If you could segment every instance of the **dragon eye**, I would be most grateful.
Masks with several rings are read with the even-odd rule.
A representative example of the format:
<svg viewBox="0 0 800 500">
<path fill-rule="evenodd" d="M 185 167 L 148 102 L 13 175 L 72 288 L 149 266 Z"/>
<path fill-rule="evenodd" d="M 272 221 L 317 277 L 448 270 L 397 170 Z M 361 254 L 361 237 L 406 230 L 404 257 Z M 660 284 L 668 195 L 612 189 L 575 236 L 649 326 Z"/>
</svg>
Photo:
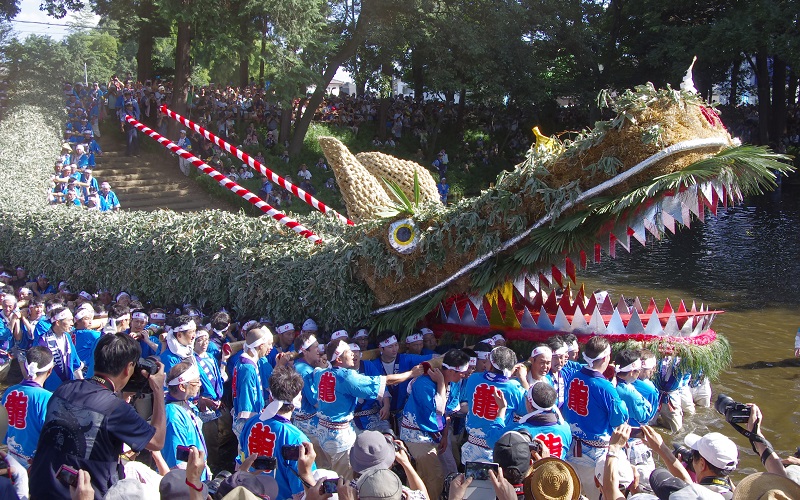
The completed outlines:
<svg viewBox="0 0 800 500">
<path fill-rule="evenodd" d="M 392 247 L 401 254 L 408 254 L 414 251 L 417 246 L 419 238 L 418 232 L 414 221 L 410 219 L 401 219 L 391 224 L 389 230 L 389 241 Z"/>
</svg>

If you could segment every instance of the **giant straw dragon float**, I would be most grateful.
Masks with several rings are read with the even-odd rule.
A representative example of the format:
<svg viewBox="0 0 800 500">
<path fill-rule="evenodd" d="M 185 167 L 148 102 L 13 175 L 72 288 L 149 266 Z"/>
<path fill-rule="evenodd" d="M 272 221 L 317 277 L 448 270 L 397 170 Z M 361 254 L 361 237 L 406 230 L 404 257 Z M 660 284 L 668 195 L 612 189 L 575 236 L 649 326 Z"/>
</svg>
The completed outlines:
<svg viewBox="0 0 800 500">
<path fill-rule="evenodd" d="M 333 137 L 319 140 L 334 171 L 353 226 L 332 217 L 313 215 L 306 222 L 323 241 L 317 245 L 266 219 L 214 211 L 192 214 L 126 212 L 108 215 L 64 211 L 63 207 L 35 207 L 4 222 L 0 236 L 0 257 L 67 278 L 73 287 L 107 287 L 130 290 L 165 304 L 195 298 L 208 305 L 231 307 L 241 314 L 272 317 L 277 320 L 312 317 L 329 330 L 365 325 L 407 333 L 423 320 L 440 332 L 479 333 L 491 326 L 503 327 L 514 341 L 537 341 L 557 331 L 609 335 L 614 342 L 640 341 L 661 352 L 678 352 L 691 370 L 703 370 L 712 377 L 730 360 L 728 342 L 708 327 L 716 312 L 704 308 L 634 303 L 631 307 L 596 298 L 580 289 L 557 300 L 552 288 L 575 282 L 577 270 L 636 241 L 644 244 L 649 234 L 657 238 L 711 211 L 775 185 L 775 175 L 791 170 L 785 158 L 763 148 L 739 145 L 727 132 L 715 111 L 690 90 L 656 89 L 650 84 L 613 96 L 601 93 L 601 102 L 617 114 L 570 141 L 541 137 L 529 152 L 527 159 L 476 198 L 464 199 L 446 208 L 440 203 L 431 173 L 417 164 L 379 153 L 352 154 Z M 66 262 L 52 260 L 59 250 L 53 245 L 82 249 Z M 60 211 L 59 225 L 46 222 L 55 211 Z M 37 252 L 22 251 L 21 240 Z"/>
</svg>

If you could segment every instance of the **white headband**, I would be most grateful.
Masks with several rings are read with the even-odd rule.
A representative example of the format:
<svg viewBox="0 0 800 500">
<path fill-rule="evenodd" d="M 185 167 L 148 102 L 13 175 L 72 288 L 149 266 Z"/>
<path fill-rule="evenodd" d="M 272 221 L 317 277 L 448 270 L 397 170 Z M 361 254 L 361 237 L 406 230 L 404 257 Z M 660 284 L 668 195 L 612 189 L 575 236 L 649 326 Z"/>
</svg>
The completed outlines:
<svg viewBox="0 0 800 500">
<path fill-rule="evenodd" d="M 112 318 L 116 321 L 123 321 L 128 320 L 131 318 L 130 314 L 127 313 L 115 318 Z"/>
<path fill-rule="evenodd" d="M 93 317 L 94 315 L 94 311 L 87 308 L 81 308 L 75 313 L 74 318 L 79 320 L 86 317 Z"/>
<path fill-rule="evenodd" d="M 496 343 L 493 337 L 492 338 L 486 339 L 481 342 L 488 344 L 493 347 L 497 346 L 496 345 Z"/>
<path fill-rule="evenodd" d="M 279 334 L 282 334 L 288 331 L 294 331 L 295 329 L 293 324 L 291 323 L 287 323 L 276 328 L 276 332 Z"/>
<path fill-rule="evenodd" d="M 336 348 L 332 355 L 331 359 L 328 361 L 332 362 L 336 360 L 346 351 L 350 349 L 349 345 L 343 341 L 339 339 L 339 343 Z"/>
<path fill-rule="evenodd" d="M 301 346 L 300 349 L 301 351 L 305 351 L 309 349 L 313 344 L 317 342 L 316 336 L 312 335 L 311 334 Z"/>
<path fill-rule="evenodd" d="M 428 328 L 422 328 L 421 331 L 422 335 L 434 335 L 434 331 Z"/>
<path fill-rule="evenodd" d="M 642 368 L 642 364 L 641 359 L 636 359 L 635 361 L 627 365 L 616 369 L 617 373 L 624 373 L 631 372 L 636 370 L 640 370 Z"/>
<path fill-rule="evenodd" d="M 333 332 L 331 335 L 331 341 L 348 337 L 348 333 L 344 330 L 340 330 Z"/>
<path fill-rule="evenodd" d="M 348 344 L 348 345 L 351 351 L 357 352 L 361 352 L 361 349 L 359 345 L 354 343 Z"/>
<path fill-rule="evenodd" d="M 554 351 L 553 350 L 553 355 L 564 355 L 568 354 L 569 350 L 568 346 L 567 345 L 563 345 Z"/>
<path fill-rule="evenodd" d="M 534 358 L 539 355 L 544 355 L 547 359 L 552 358 L 553 353 L 551 349 L 547 346 L 538 346 L 532 350 L 530 357 Z"/>
<path fill-rule="evenodd" d="M 196 333 L 195 341 L 202 337 L 209 337 L 209 332 L 205 329 L 199 329 Z"/>
<path fill-rule="evenodd" d="M 469 360 L 469 366 L 473 367 L 476 366 L 477 362 L 477 358 L 475 357 L 470 357 Z"/>
<path fill-rule="evenodd" d="M 193 363 L 189 368 L 176 378 L 168 382 L 168 386 L 176 386 L 180 384 L 185 384 L 193 380 L 200 378 L 200 374 L 197 365 Z"/>
<path fill-rule="evenodd" d="M 140 312 L 136 312 L 132 313 L 131 317 L 134 319 L 138 319 L 146 321 L 148 320 L 148 317 L 146 313 L 142 312 L 138 311 Z"/>
<path fill-rule="evenodd" d="M 611 349 L 609 345 L 605 350 L 601 352 L 598 356 L 593 358 L 588 356 L 585 351 L 582 355 L 584 359 L 591 368 L 595 361 L 602 359 L 607 356 L 611 355 Z"/>
<path fill-rule="evenodd" d="M 493 358 L 493 354 L 494 350 L 490 353 L 489 358 L 490 362 L 493 367 L 497 370 L 501 371 L 505 377 L 510 377 L 513 371 L 513 369 L 501 369 L 495 362 Z M 497 349 L 496 347 L 495 350 Z"/>
<path fill-rule="evenodd" d="M 578 352 L 580 349 L 577 340 L 573 340 L 571 344 L 568 345 L 568 352 Z"/>
<path fill-rule="evenodd" d="M 542 380 L 534 381 L 526 392 L 526 399 L 531 405 L 535 410 L 522 417 L 523 421 L 532 416 L 538 415 L 544 413 L 548 411 L 552 411 L 556 413 L 559 423 L 563 420 L 560 412 L 558 409 L 557 402 L 553 406 L 544 408 L 537 405 L 533 399 L 532 394 L 533 389 L 537 383 L 548 383 Z"/>
<path fill-rule="evenodd" d="M 366 329 L 360 329 L 355 333 L 354 338 L 357 338 L 368 337 L 369 335 Z"/>
<path fill-rule="evenodd" d="M 449 365 L 445 363 L 442 363 L 442 367 L 448 369 L 452 370 L 459 373 L 463 373 L 468 371 L 471 365 L 469 361 L 467 364 L 460 366 L 456 367 Z"/>
<path fill-rule="evenodd" d="M 195 324 L 194 320 L 190 320 L 190 321 L 184 324 L 178 326 L 173 329 L 173 333 L 177 333 L 191 330 L 192 329 L 196 329 L 197 327 L 196 322 Z"/>
<path fill-rule="evenodd" d="M 302 399 L 302 391 L 292 401 L 278 400 L 272 400 L 259 415 L 259 420 L 264 421 L 271 419 L 277 414 L 284 405 L 291 405 L 298 409 L 301 407 Z"/>
<path fill-rule="evenodd" d="M 130 298 L 130 294 L 126 292 L 122 291 L 117 294 L 115 298 L 115 301 L 119 302 L 120 297 L 125 296 L 126 296 L 129 298 Z"/>
<path fill-rule="evenodd" d="M 69 311 L 71 310 L 65 308 L 65 309 L 60 312 L 54 316 L 52 318 L 54 322 L 64 320 L 69 318 L 73 318 L 73 314 Z"/>
<path fill-rule="evenodd" d="M 497 334 L 492 337 L 492 340 L 496 343 L 500 341 L 505 341 L 505 340 L 504 336 L 500 334 Z"/>
<path fill-rule="evenodd" d="M 411 343 L 424 340 L 422 334 L 411 334 L 406 337 L 405 342 L 407 343 Z"/>
<path fill-rule="evenodd" d="M 644 369 L 651 369 L 655 367 L 656 365 L 656 360 L 654 356 L 653 358 L 649 358 L 642 360 L 641 361 L 641 368 Z"/>
<path fill-rule="evenodd" d="M 154 312 L 149 316 L 154 320 L 164 320 L 167 318 L 166 317 L 165 313 L 159 312 Z"/>
<path fill-rule="evenodd" d="M 85 291 L 81 291 L 79 294 L 79 296 L 85 299 L 90 301 L 93 299 L 92 295 Z"/>
<path fill-rule="evenodd" d="M 484 360 L 489 359 L 490 352 L 486 351 L 476 351 L 477 359 Z"/>
<path fill-rule="evenodd" d="M 266 335 L 256 340 L 251 344 L 246 343 L 244 344 L 245 350 L 255 349 L 261 345 L 262 345 L 267 341 L 267 337 Z"/>
<path fill-rule="evenodd" d="M 28 376 L 28 378 L 33 379 L 37 374 L 45 372 L 54 367 L 54 358 L 48 364 L 40 368 L 36 362 L 33 362 L 26 365 Z"/>
<path fill-rule="evenodd" d="M 254 320 L 250 320 L 245 323 L 242 327 L 242 332 L 246 333 L 249 330 L 254 326 L 259 324 L 258 322 Z"/>
<path fill-rule="evenodd" d="M 396 336 L 392 335 L 392 336 L 379 343 L 379 347 L 381 347 L 385 348 L 398 343 Z"/>
</svg>

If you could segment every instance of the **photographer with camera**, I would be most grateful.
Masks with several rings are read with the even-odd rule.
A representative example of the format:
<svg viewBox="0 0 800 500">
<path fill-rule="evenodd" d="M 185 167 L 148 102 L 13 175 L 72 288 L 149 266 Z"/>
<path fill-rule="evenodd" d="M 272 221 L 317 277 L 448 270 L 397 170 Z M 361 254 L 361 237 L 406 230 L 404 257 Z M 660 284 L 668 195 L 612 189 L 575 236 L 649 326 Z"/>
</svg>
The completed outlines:
<svg viewBox="0 0 800 500">
<path fill-rule="evenodd" d="M 125 443 L 134 451 L 159 450 L 164 446 L 165 428 L 165 410 L 162 390 L 164 383 L 163 367 L 158 363 L 158 372 L 150 373 L 147 382 L 154 394 L 151 424 L 142 419 L 118 394 L 139 367 L 141 349 L 138 343 L 128 335 L 114 334 L 101 336 L 95 351 L 95 374 L 91 379 L 65 382 L 54 393 L 47 406 L 47 414 L 29 474 L 37 479 L 31 485 L 31 499 L 70 499 L 69 488 L 55 476 L 62 465 L 90 472 L 96 500 L 102 499 L 109 487 L 119 480 L 123 474 L 119 459 Z M 141 375 L 148 376 L 146 369 Z"/>
</svg>

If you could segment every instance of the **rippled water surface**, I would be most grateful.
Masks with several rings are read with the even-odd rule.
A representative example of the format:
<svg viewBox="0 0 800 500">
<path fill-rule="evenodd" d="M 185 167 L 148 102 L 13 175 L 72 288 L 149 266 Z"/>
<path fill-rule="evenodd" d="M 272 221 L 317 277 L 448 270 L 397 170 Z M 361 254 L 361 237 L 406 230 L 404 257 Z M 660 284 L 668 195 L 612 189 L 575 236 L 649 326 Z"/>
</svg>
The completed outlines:
<svg viewBox="0 0 800 500">
<path fill-rule="evenodd" d="M 747 200 L 744 205 L 719 211 L 718 215 L 679 231 L 677 235 L 641 247 L 637 242 L 630 257 L 618 248 L 617 260 L 608 260 L 583 272 L 588 288 L 604 287 L 614 295 L 641 296 L 643 305 L 651 296 L 661 306 L 668 297 L 675 307 L 682 297 L 689 307 L 693 300 L 727 311 L 714 320 L 713 328 L 730 340 L 733 350 L 732 366 L 713 386 L 714 393 L 724 392 L 738 401 L 758 403 L 765 415 L 765 434 L 782 456 L 793 451 L 800 443 L 800 416 L 796 409 L 800 394 L 800 364 L 793 359 L 794 338 L 800 323 L 800 189 L 796 186 L 784 186 L 782 191 Z M 739 444 L 744 468 L 761 468 L 746 439 L 739 435 L 713 410 L 699 410 L 680 435 L 694 429 L 701 433 L 710 430 L 724 432 Z"/>
</svg>

